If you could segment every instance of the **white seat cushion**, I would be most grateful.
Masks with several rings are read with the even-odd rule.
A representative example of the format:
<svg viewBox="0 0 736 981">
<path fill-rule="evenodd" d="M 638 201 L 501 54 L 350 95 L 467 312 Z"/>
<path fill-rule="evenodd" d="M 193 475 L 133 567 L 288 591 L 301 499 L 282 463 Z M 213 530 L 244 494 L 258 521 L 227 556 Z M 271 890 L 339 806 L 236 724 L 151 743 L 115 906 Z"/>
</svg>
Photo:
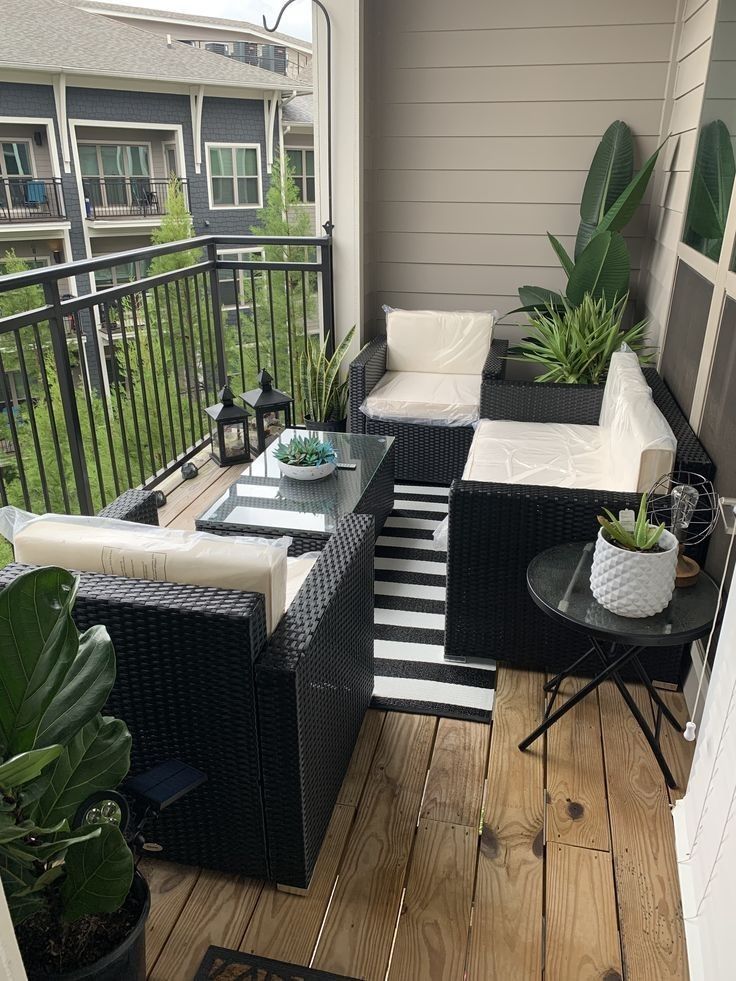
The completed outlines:
<svg viewBox="0 0 736 981">
<path fill-rule="evenodd" d="M 387 371 L 361 406 L 361 410 L 369 417 L 385 419 L 424 421 L 448 425 L 469 425 L 478 419 L 479 411 L 481 379 L 480 375 L 440 374 L 425 372 Z"/>
<path fill-rule="evenodd" d="M 279 546 L 267 541 L 176 530 L 110 519 L 84 518 L 52 514 L 37 517 L 29 514 L 28 521 L 14 533 L 13 540 L 16 561 L 33 565 L 54 565 L 81 571 L 133 578 L 257 592 L 264 594 L 268 634 L 272 632 L 285 610 L 287 582 L 287 544 Z M 18 510 L 4 507 L 3 512 Z"/>
<path fill-rule="evenodd" d="M 502 420 L 482 420 L 477 426 L 463 474 L 463 479 L 506 484 L 523 484 L 555 487 L 620 490 L 631 490 L 635 488 L 620 486 L 617 475 L 611 472 L 605 431 L 596 426 L 550 423 L 532 423 Z"/>
<path fill-rule="evenodd" d="M 494 318 L 492 313 L 391 310 L 387 315 L 387 370 L 394 372 L 420 372 L 462 375 L 480 375 L 489 352 Z"/>
</svg>

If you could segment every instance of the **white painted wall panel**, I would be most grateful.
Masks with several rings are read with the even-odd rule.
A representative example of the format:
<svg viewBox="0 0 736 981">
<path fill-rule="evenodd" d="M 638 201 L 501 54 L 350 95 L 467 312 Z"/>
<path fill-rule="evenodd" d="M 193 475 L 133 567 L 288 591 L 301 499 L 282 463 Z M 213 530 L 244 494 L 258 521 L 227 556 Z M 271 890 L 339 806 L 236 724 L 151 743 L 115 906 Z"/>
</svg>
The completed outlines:
<svg viewBox="0 0 736 981">
<path fill-rule="evenodd" d="M 549 230 L 572 249 L 579 220 L 579 202 L 590 161 L 605 128 L 615 119 L 624 118 L 634 130 L 639 164 L 658 146 L 678 0 L 634 1 L 518 0 L 512 4 L 492 4 L 484 0 L 401 0 L 374 0 L 365 6 L 367 138 L 366 157 L 370 172 L 370 234 L 366 236 L 369 330 L 378 330 L 381 303 L 418 307 L 498 308 L 504 314 L 518 305 L 517 287 L 529 283 L 561 288 L 565 279 L 545 236 Z M 638 278 L 649 220 L 646 204 L 629 228 L 635 284 Z M 502 321 L 501 333 L 518 338 L 522 317 L 515 315 Z M 671 192 L 679 200 L 683 190 L 677 184 Z"/>
</svg>

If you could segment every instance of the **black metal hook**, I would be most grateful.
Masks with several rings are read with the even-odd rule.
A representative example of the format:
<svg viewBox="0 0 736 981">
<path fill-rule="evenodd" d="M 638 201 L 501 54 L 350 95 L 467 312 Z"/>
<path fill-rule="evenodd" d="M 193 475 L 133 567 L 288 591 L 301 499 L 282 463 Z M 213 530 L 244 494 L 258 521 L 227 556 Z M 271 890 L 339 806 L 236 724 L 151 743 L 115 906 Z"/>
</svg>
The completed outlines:
<svg viewBox="0 0 736 981">
<path fill-rule="evenodd" d="M 332 146 L 332 27 L 330 17 L 327 9 L 321 0 L 311 0 L 323 12 L 326 23 L 327 47 L 327 154 L 328 184 L 328 218 L 323 227 L 327 235 L 331 235 L 334 227 L 333 220 Z M 286 10 L 296 0 L 286 0 L 279 12 L 274 26 L 269 28 L 265 14 L 262 19 L 264 29 L 270 33 L 276 32 Z"/>
</svg>

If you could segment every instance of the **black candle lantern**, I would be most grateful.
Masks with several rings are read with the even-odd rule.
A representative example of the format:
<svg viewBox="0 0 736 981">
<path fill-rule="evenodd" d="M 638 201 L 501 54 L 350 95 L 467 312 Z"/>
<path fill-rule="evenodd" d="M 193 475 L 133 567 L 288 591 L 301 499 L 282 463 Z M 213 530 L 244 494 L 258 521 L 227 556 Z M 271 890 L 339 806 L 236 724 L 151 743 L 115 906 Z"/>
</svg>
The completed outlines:
<svg viewBox="0 0 736 981">
<path fill-rule="evenodd" d="M 251 457 L 248 436 L 248 426 L 249 412 L 234 403 L 234 394 L 227 383 L 219 393 L 220 402 L 216 405 L 208 407 L 205 410 L 212 420 L 211 426 L 212 436 L 212 458 L 220 467 L 250 461 Z"/>
<path fill-rule="evenodd" d="M 244 402 L 255 410 L 258 450 L 261 454 L 266 448 L 265 417 L 276 415 L 281 411 L 284 415 L 284 428 L 289 428 L 292 424 L 292 413 L 291 408 L 294 401 L 292 397 L 273 388 L 272 384 L 273 380 L 268 371 L 264 369 L 259 374 L 259 388 L 245 393 L 241 396 Z"/>
</svg>

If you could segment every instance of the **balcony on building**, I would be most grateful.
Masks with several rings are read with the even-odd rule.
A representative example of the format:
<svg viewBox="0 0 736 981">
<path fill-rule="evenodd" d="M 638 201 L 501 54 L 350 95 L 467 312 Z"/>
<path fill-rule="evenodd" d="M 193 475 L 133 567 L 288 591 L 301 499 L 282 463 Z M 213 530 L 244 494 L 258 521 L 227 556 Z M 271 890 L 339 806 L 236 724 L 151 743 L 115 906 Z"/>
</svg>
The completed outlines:
<svg viewBox="0 0 736 981">
<path fill-rule="evenodd" d="M 0 124 L 0 225 L 11 224 L 15 225 L 31 222 L 46 222 L 66 219 L 60 178 L 54 175 L 54 166 L 46 129 L 28 124 Z"/>
</svg>

